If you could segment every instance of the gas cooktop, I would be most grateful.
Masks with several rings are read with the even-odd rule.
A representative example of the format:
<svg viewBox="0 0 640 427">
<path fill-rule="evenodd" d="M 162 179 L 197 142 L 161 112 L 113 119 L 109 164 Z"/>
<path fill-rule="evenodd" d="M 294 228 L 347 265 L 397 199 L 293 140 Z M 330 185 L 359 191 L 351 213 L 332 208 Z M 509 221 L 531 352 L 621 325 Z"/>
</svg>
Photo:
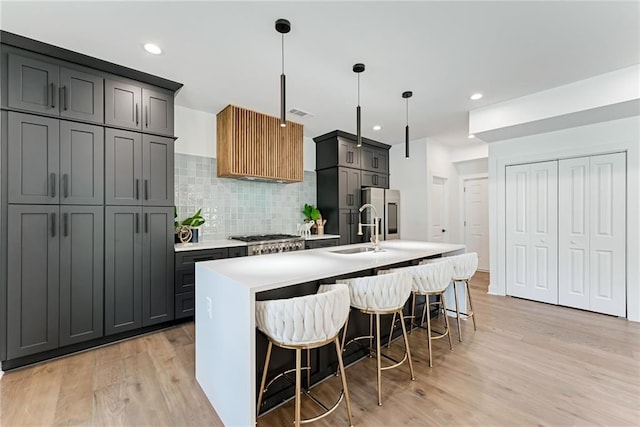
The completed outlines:
<svg viewBox="0 0 640 427">
<path fill-rule="evenodd" d="M 300 239 L 300 236 L 288 234 L 260 234 L 258 235 L 250 235 L 234 236 L 230 236 L 229 239 L 238 240 L 245 242 L 265 242 L 270 241 L 279 240 Z"/>
<path fill-rule="evenodd" d="M 263 234 L 259 235 L 254 235 L 232 236 L 228 239 L 239 240 L 247 243 L 248 255 L 258 255 L 272 253 L 285 252 L 301 250 L 305 249 L 304 240 L 301 236 L 288 234 Z"/>
</svg>

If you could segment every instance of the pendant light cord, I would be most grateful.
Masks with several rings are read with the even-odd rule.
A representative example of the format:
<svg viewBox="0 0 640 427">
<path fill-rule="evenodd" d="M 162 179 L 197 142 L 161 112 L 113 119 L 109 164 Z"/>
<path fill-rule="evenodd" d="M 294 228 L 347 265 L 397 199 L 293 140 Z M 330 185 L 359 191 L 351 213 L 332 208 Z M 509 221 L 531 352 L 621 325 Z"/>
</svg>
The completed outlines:
<svg viewBox="0 0 640 427">
<path fill-rule="evenodd" d="M 407 127 L 409 123 L 409 105 L 408 107 L 409 98 L 406 98 L 406 123 Z"/>
<path fill-rule="evenodd" d="M 285 65 L 284 48 L 284 34 L 282 34 L 282 47 L 281 51 L 282 61 L 282 74 L 284 74 Z"/>
<path fill-rule="evenodd" d="M 359 107 L 360 105 L 360 73 L 358 73 L 357 76 L 357 90 L 358 88 L 357 97 L 357 103 Z"/>
</svg>

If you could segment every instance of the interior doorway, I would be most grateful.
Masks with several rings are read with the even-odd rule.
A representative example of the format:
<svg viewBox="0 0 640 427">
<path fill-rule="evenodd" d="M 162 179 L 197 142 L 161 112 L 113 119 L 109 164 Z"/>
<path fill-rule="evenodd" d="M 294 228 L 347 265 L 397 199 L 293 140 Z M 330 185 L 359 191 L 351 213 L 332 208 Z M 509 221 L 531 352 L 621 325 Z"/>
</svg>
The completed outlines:
<svg viewBox="0 0 640 427">
<path fill-rule="evenodd" d="M 478 270 L 485 271 L 489 271 L 490 266 L 489 259 L 489 223 L 488 200 L 488 177 L 473 178 L 463 179 L 463 217 L 464 243 L 467 247 L 467 252 L 477 252 L 479 261 Z"/>
<path fill-rule="evenodd" d="M 438 242 L 449 242 L 448 217 L 448 182 L 447 178 L 438 176 L 431 176 L 431 186 L 429 208 L 429 216 L 430 220 L 429 231 L 429 241 Z"/>
</svg>

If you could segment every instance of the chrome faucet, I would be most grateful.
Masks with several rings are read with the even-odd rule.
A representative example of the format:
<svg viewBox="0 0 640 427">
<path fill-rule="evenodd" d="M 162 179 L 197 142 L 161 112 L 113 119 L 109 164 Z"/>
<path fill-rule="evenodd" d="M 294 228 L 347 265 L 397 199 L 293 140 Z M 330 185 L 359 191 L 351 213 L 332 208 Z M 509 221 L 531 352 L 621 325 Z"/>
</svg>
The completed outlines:
<svg viewBox="0 0 640 427">
<path fill-rule="evenodd" d="M 374 251 L 377 252 L 379 251 L 379 219 L 377 210 L 373 204 L 366 204 L 362 205 L 359 209 L 358 235 L 363 235 L 362 228 L 364 226 L 373 227 L 373 235 L 370 240 L 373 245 Z M 366 208 L 371 208 L 373 211 L 373 223 L 367 223 L 363 224 L 361 221 L 361 214 Z"/>
</svg>

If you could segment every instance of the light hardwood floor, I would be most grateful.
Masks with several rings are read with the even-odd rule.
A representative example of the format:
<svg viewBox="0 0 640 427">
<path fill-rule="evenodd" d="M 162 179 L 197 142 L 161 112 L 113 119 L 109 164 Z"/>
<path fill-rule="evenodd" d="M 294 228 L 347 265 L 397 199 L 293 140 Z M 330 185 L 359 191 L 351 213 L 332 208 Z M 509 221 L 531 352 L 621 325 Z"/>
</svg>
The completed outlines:
<svg viewBox="0 0 640 427">
<path fill-rule="evenodd" d="M 454 326 L 454 351 L 449 351 L 446 339 L 434 342 L 434 368 L 428 367 L 424 330 L 414 331 L 410 339 L 417 381 L 410 381 L 407 366 L 383 372 L 383 406 L 377 406 L 375 386 L 375 359 L 368 359 L 347 369 L 355 426 L 412 426 L 445 425 L 460 426 L 585 425 L 638 426 L 640 422 L 640 325 L 611 317 L 512 298 L 486 295 L 488 276 L 479 272 L 471 283 L 479 329 L 475 334 L 469 320 L 463 323 L 463 342 L 459 344 Z M 197 426 L 222 425 L 194 379 L 194 326 L 189 324 L 5 374 L 0 380 L 0 426 L 58 425 Z M 258 426 L 288 426 L 293 417 L 293 406 L 290 402 L 259 419 Z M 329 402 L 340 387 L 339 378 L 332 378 L 313 389 L 314 393 Z M 347 425 L 346 412 L 342 404 L 334 413 L 314 425 L 325 426 Z M 317 412 L 314 404 L 304 401 L 302 411 L 304 417 Z M 396 340 L 389 352 L 401 354 L 402 342 Z"/>
</svg>

